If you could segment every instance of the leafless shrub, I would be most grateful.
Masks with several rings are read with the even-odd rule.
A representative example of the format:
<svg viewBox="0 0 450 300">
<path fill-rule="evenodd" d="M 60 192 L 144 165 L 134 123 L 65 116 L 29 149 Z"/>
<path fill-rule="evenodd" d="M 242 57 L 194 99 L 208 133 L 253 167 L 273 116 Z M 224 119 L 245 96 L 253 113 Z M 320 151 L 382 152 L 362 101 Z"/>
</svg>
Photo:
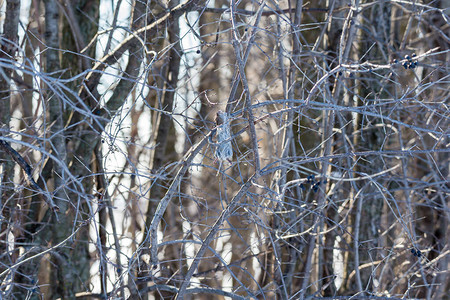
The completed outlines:
<svg viewBox="0 0 450 300">
<path fill-rule="evenodd" d="M 236 1 L 163 1 L 103 2 L 35 1 L 23 7 L 23 18 L 19 20 L 20 1 L 7 0 L 1 19 L 0 86 L 0 167 L 2 171 L 0 209 L 0 298 L 11 299 L 123 299 L 444 299 L 449 289 L 449 72 L 449 19 L 446 1 L 282 1 L 278 2 Z"/>
</svg>

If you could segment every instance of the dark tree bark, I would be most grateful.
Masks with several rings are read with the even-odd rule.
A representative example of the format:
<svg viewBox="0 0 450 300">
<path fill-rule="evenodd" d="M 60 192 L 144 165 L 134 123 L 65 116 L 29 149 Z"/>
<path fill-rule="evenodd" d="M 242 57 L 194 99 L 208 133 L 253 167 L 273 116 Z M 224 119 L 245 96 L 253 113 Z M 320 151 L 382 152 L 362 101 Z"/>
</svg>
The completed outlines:
<svg viewBox="0 0 450 300">
<path fill-rule="evenodd" d="M 0 40 L 1 44 L 0 59 L 5 63 L 5 67 L 1 67 L 0 84 L 0 136 L 7 136 L 9 133 L 9 125 L 11 117 L 11 89 L 12 73 L 14 69 L 15 56 L 17 51 L 18 35 L 17 31 L 18 27 L 20 8 L 20 0 L 8 0 L 6 3 L 6 12 L 3 27 L 3 34 Z M 0 154 L 1 178 L 1 187 L 0 194 L 1 200 L 0 205 L 3 206 L 5 204 L 11 189 L 13 178 L 12 179 L 14 165 L 3 150 Z"/>
<path fill-rule="evenodd" d="M 4 18 L 3 29 L 3 33 L 0 39 L 1 44 L 0 53 L 0 60 L 3 64 L 0 69 L 0 138 L 8 137 L 10 132 L 11 108 L 11 98 L 12 74 L 15 67 L 15 57 L 18 50 L 18 27 L 20 8 L 20 0 L 8 0 L 6 3 L 6 12 Z M 14 254 L 7 250 L 9 246 L 8 234 L 12 230 L 9 224 L 13 224 L 16 207 L 15 202 L 19 199 L 14 191 L 14 162 L 12 158 L 2 146 L 0 149 L 0 209 L 2 213 L 2 219 L 0 225 L 0 272 L 6 270 L 10 261 L 16 262 L 17 254 Z M 16 273 L 13 271 L 11 275 L 13 279 Z M 8 143 L 2 140 L 1 143 Z"/>
</svg>

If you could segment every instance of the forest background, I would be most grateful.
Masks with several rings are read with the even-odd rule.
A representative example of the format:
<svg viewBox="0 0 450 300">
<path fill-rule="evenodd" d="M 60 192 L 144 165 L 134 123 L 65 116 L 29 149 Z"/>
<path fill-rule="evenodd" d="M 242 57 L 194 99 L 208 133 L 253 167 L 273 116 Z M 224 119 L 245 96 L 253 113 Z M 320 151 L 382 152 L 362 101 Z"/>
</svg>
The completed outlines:
<svg viewBox="0 0 450 300">
<path fill-rule="evenodd" d="M 0 18 L 1 41 L 0 60 L 0 299 L 361 299 L 444 299 L 450 289 L 449 122 L 450 1 L 292 0 L 172 0 L 135 1 L 111 0 L 2 0 Z M 231 146 L 232 156 L 223 155 Z"/>
</svg>

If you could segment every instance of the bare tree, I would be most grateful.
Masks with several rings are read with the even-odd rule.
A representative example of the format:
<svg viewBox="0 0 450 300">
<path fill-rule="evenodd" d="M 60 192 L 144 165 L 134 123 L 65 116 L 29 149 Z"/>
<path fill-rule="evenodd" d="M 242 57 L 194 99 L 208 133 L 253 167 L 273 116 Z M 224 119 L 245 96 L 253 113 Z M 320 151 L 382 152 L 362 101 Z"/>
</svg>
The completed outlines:
<svg viewBox="0 0 450 300">
<path fill-rule="evenodd" d="M 0 58 L 0 167 L 2 171 L 0 196 L 0 298 L 11 299 L 320 299 L 444 299 L 449 286 L 449 89 L 450 47 L 448 1 L 250 1 L 113 1 L 51 0 L 24 2 L 7 0 L 0 18 L 2 28 Z"/>
</svg>

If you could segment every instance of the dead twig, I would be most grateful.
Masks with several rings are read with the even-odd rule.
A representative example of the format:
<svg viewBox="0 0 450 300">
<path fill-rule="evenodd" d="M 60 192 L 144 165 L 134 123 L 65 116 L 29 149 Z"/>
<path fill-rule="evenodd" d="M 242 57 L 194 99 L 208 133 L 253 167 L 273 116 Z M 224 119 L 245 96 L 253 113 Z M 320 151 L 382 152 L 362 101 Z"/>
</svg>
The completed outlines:
<svg viewBox="0 0 450 300">
<path fill-rule="evenodd" d="M 45 195 L 44 199 L 49 207 L 55 212 L 59 211 L 59 207 L 55 204 L 51 196 L 39 186 L 33 178 L 32 171 L 31 167 L 25 160 L 17 151 L 13 149 L 9 143 L 5 141 L 0 139 L 0 147 L 13 158 L 13 159 L 23 170 L 27 176 L 27 179 L 32 187 L 40 192 Z"/>
</svg>

